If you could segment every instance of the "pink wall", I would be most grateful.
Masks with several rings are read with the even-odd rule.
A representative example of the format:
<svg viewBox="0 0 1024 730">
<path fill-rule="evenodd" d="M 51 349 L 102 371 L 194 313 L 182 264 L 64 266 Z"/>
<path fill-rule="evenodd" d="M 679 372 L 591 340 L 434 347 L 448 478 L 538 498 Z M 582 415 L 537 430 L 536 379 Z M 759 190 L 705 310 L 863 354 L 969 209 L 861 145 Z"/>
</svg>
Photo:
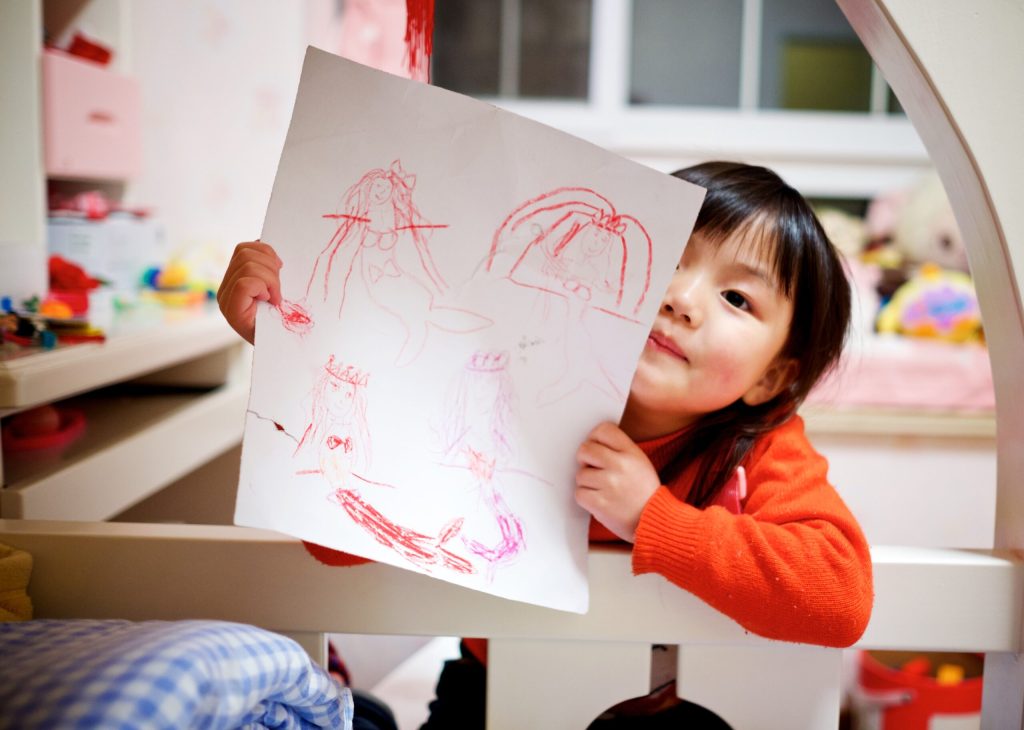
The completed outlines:
<svg viewBox="0 0 1024 730">
<path fill-rule="evenodd" d="M 312 42 L 329 51 L 332 38 L 340 38 L 339 4 L 333 0 L 310 0 L 303 2 L 264 0 L 137 0 L 130 4 L 130 71 L 140 79 L 142 92 L 143 173 L 126 187 L 126 201 L 132 204 L 153 206 L 166 228 L 171 249 L 220 272 L 235 243 L 258 237 L 286 131 L 306 45 Z"/>
</svg>

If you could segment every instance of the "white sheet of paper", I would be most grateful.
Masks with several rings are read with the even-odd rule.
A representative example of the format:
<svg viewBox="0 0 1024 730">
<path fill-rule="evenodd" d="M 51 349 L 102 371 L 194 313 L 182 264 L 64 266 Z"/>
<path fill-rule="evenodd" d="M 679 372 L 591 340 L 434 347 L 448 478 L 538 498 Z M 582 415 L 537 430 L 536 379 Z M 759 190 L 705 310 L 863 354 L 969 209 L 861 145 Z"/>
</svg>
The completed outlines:
<svg viewBox="0 0 1024 730">
<path fill-rule="evenodd" d="M 637 359 L 703 199 L 704 190 L 600 149 L 594 145 L 462 95 L 387 74 L 309 48 L 262 233 L 283 259 L 281 308 L 261 305 L 235 518 L 236 524 L 267 528 L 499 596 L 573 612 L 587 611 L 587 516 L 574 502 L 575 452 L 589 431 L 602 420 L 619 420 Z"/>
</svg>

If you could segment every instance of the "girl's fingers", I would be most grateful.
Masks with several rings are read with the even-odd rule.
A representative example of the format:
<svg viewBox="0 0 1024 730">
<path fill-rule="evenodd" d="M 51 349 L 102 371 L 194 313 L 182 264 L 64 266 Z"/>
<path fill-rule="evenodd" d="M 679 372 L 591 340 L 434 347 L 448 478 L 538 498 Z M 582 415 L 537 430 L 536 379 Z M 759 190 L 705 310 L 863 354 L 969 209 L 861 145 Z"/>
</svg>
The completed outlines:
<svg viewBox="0 0 1024 730">
<path fill-rule="evenodd" d="M 257 241 L 244 242 L 237 244 L 234 250 L 232 258 L 237 257 L 240 253 L 247 252 L 256 252 L 268 256 L 276 261 L 279 266 L 283 263 L 272 246 L 262 241 L 256 240 Z"/>
<path fill-rule="evenodd" d="M 579 448 L 576 455 L 577 463 L 584 467 L 593 467 L 598 468 L 605 467 L 611 454 L 608 447 L 596 441 L 588 439 Z"/>
<path fill-rule="evenodd" d="M 577 471 L 576 478 L 576 485 L 578 489 L 596 490 L 602 487 L 602 483 L 603 470 L 593 467 L 582 467 Z"/>
<path fill-rule="evenodd" d="M 245 268 L 255 266 L 261 267 L 276 277 L 282 265 L 280 260 L 272 250 L 265 250 L 253 248 L 240 251 L 236 250 L 236 254 L 232 257 L 225 275 L 227 276 Z"/>
<path fill-rule="evenodd" d="M 595 427 L 589 434 L 588 439 L 603 445 L 616 451 L 622 451 L 628 449 L 634 443 L 630 437 L 616 424 L 609 421 L 605 421 Z"/>
<path fill-rule="evenodd" d="M 220 308 L 227 322 L 246 339 L 250 339 L 249 332 L 254 329 L 255 319 L 255 302 L 269 299 L 269 292 L 264 284 L 257 280 L 243 280 L 235 283 Z"/>
<path fill-rule="evenodd" d="M 255 279 L 263 282 L 268 290 L 270 301 L 275 304 L 280 303 L 280 281 L 277 268 L 271 268 L 260 261 L 247 261 L 228 271 L 222 284 L 218 291 L 218 303 L 226 296 L 234 296 L 233 292 L 237 291 L 234 285 L 239 281 L 246 279 Z"/>
<path fill-rule="evenodd" d="M 264 279 L 253 277 L 241 277 L 235 282 L 229 303 L 238 307 L 244 311 L 252 306 L 253 301 L 269 301 L 271 297 L 271 288 Z"/>
</svg>

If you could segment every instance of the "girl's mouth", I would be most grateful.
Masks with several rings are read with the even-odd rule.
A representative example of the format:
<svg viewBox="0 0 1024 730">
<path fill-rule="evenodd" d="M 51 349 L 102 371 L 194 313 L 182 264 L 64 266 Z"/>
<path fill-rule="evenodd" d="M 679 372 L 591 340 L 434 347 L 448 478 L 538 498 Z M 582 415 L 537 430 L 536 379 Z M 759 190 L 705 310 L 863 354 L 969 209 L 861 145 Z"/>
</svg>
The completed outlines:
<svg viewBox="0 0 1024 730">
<path fill-rule="evenodd" d="M 682 360 L 688 361 L 688 359 L 679 347 L 668 337 L 662 334 L 656 332 L 652 332 L 649 337 L 647 342 L 648 346 Z"/>
</svg>

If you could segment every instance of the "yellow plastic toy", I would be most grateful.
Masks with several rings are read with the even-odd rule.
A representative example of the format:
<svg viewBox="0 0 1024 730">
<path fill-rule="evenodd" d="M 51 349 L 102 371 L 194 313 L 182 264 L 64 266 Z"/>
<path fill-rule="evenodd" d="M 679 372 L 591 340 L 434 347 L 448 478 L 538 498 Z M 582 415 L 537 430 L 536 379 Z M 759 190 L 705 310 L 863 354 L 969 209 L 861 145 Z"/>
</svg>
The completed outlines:
<svg viewBox="0 0 1024 730">
<path fill-rule="evenodd" d="M 970 276 L 960 271 L 944 270 L 933 264 L 925 264 L 917 274 L 901 286 L 879 312 L 875 327 L 881 333 L 896 333 L 914 337 L 935 338 L 952 342 L 983 341 L 982 321 L 976 293 Z"/>
</svg>

